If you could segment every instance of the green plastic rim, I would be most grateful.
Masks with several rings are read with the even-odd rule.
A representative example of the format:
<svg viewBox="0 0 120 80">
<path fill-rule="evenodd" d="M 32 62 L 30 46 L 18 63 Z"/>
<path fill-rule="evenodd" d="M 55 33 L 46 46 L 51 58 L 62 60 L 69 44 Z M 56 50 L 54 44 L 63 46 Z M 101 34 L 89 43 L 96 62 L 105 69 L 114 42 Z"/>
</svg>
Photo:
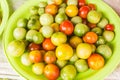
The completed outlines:
<svg viewBox="0 0 120 80">
<path fill-rule="evenodd" d="M 0 4 L 2 12 L 2 23 L 0 25 L 0 37 L 1 35 L 2 34 L 6 24 L 9 17 L 9 8 L 8 4 L 6 0 L 0 0 Z"/>
<path fill-rule="evenodd" d="M 114 24 L 115 28 L 115 39 L 109 44 L 112 45 L 113 50 L 113 54 L 111 58 L 108 60 L 103 68 L 97 71 L 96 71 L 90 69 L 87 71 L 82 73 L 78 73 L 75 79 L 73 80 L 101 80 L 103 79 L 113 71 L 119 63 L 120 61 L 120 56 L 119 52 L 120 46 L 119 47 L 120 43 L 120 20 L 118 16 L 113 10 L 112 8 L 111 8 L 101 0 L 87 0 L 88 3 L 92 3 L 96 4 L 97 8 L 97 10 L 102 12 L 105 17 L 108 18 L 109 22 L 112 24 Z M 22 17 L 28 18 L 30 14 L 29 13 L 29 9 L 31 6 L 39 4 L 40 1 L 47 1 L 45 0 L 29 0 L 29 1 L 24 4 L 24 5 L 14 12 L 14 13 L 10 18 L 7 24 L 6 30 L 4 34 L 3 44 L 4 46 L 4 52 L 6 55 L 8 59 L 8 60 L 13 67 L 20 75 L 29 80 L 47 80 L 44 75 L 42 75 L 38 76 L 33 73 L 31 69 L 31 67 L 27 67 L 21 64 L 20 59 L 21 58 L 15 58 L 6 53 L 6 49 L 8 44 L 14 39 L 13 36 L 13 31 L 16 26 L 17 20 L 20 18 L 24 18 Z M 56 79 L 59 80 L 63 80 L 60 78 Z"/>
</svg>

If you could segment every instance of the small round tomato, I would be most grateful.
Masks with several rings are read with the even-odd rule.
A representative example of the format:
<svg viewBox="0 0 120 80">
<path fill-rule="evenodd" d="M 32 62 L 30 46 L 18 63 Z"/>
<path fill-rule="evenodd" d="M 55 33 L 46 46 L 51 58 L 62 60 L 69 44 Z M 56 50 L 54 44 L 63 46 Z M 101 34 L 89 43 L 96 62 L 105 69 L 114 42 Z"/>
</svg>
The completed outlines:
<svg viewBox="0 0 120 80">
<path fill-rule="evenodd" d="M 53 4 L 50 4 L 45 7 L 45 12 L 51 14 L 51 15 L 55 15 L 57 12 L 58 11 L 58 7 L 57 6 Z"/>
<path fill-rule="evenodd" d="M 66 8 L 65 13 L 66 11 L 66 13 L 69 17 L 73 17 L 77 15 L 78 14 L 78 10 L 77 6 L 73 5 L 68 5 Z"/>
<path fill-rule="evenodd" d="M 67 35 L 71 35 L 73 33 L 74 27 L 71 21 L 67 20 L 63 21 L 60 25 L 60 31 L 66 34 Z"/>
<path fill-rule="evenodd" d="M 96 24 L 90 23 L 88 23 L 88 27 L 93 28 L 97 27 L 96 26 Z"/>
<path fill-rule="evenodd" d="M 52 29 L 53 27 L 54 32 L 59 32 L 59 24 L 58 23 L 55 23 L 51 24 Z"/>
<path fill-rule="evenodd" d="M 90 44 L 86 43 L 81 43 L 77 46 L 76 51 L 76 53 L 78 57 L 82 59 L 86 59 L 91 55 L 92 51 L 92 46 Z"/>
<path fill-rule="evenodd" d="M 56 49 L 56 56 L 58 59 L 59 60 L 69 60 L 73 55 L 73 50 L 71 46 L 67 44 L 63 44 L 59 45 Z"/>
<path fill-rule="evenodd" d="M 55 4 L 58 5 L 62 4 L 63 0 L 54 0 Z"/>
<path fill-rule="evenodd" d="M 40 49 L 40 45 L 39 44 L 31 43 L 30 43 L 28 47 L 28 48 L 30 51 L 35 50 L 39 50 Z"/>
<path fill-rule="evenodd" d="M 96 43 L 96 42 L 98 39 L 98 35 L 94 32 L 87 32 L 83 38 L 84 42 L 92 44 L 92 43 Z"/>
<path fill-rule="evenodd" d="M 114 26 L 112 24 L 108 24 L 105 26 L 105 30 L 114 31 Z"/>
<path fill-rule="evenodd" d="M 31 61 L 31 62 L 36 63 L 43 61 L 43 58 L 41 57 L 43 57 L 41 52 L 38 50 L 33 50 L 35 51 L 31 51 L 29 54 L 29 57 Z"/>
<path fill-rule="evenodd" d="M 87 5 L 89 6 L 91 10 L 96 10 L 96 5 L 91 3 Z"/>
<path fill-rule="evenodd" d="M 44 71 L 44 75 L 50 80 L 56 80 L 59 76 L 60 72 L 58 66 L 57 66 L 54 64 L 49 64 L 45 66 Z"/>
<path fill-rule="evenodd" d="M 54 51 L 49 51 L 45 53 L 44 57 L 44 61 L 49 64 L 50 63 L 54 63 L 56 60 L 56 56 Z"/>
<path fill-rule="evenodd" d="M 95 70 L 101 69 L 104 65 L 105 62 L 103 57 L 100 55 L 95 53 L 91 55 L 88 59 L 88 63 L 89 67 Z"/>
<path fill-rule="evenodd" d="M 82 18 L 87 18 L 87 15 L 90 10 L 91 9 L 87 6 L 82 6 L 79 10 L 79 16 Z"/>
<path fill-rule="evenodd" d="M 78 0 L 79 7 L 80 6 L 84 6 L 86 4 L 86 0 Z"/>
<path fill-rule="evenodd" d="M 46 50 L 54 50 L 55 49 L 55 45 L 52 43 L 50 38 L 46 38 L 43 42 L 42 45 L 43 49 Z"/>
</svg>

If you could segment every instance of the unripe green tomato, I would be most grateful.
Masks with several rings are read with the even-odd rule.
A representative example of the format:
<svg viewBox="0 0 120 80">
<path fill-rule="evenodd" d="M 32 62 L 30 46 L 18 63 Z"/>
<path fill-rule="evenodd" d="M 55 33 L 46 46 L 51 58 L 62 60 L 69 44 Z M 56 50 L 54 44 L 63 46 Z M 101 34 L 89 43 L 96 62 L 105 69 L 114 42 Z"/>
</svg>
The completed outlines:
<svg viewBox="0 0 120 80">
<path fill-rule="evenodd" d="M 76 67 L 78 72 L 84 72 L 88 70 L 88 66 L 87 61 L 83 59 L 80 59 L 75 62 L 75 67 Z"/>
<path fill-rule="evenodd" d="M 64 33 L 60 32 L 56 32 L 51 36 L 51 40 L 53 44 L 57 46 L 61 44 L 66 43 L 67 39 L 67 37 Z"/>
<path fill-rule="evenodd" d="M 106 18 L 102 18 L 98 24 L 96 25 L 99 27 L 103 29 L 104 29 L 104 27 L 108 24 L 108 20 Z"/>
<path fill-rule="evenodd" d="M 103 36 L 99 36 L 97 41 L 96 44 L 99 45 L 107 43 L 106 42 Z"/>
<path fill-rule="evenodd" d="M 37 34 L 38 32 L 35 30 L 29 30 L 26 35 L 26 39 L 27 41 L 32 42 L 33 40 L 33 36 Z"/>
<path fill-rule="evenodd" d="M 46 7 L 47 6 L 47 2 L 40 2 L 39 5 L 39 7 Z"/>
<path fill-rule="evenodd" d="M 43 14 L 40 16 L 40 22 L 43 26 L 47 26 L 51 25 L 54 21 L 54 19 L 52 15 L 47 13 Z M 49 1 L 50 0 L 48 0 L 48 1 Z"/>
<path fill-rule="evenodd" d="M 38 14 L 41 15 L 45 13 L 45 9 L 42 7 L 41 6 L 38 10 Z"/>
<path fill-rule="evenodd" d="M 61 24 L 63 21 L 68 19 L 65 13 L 58 13 L 55 18 L 55 22 L 59 24 Z"/>
<path fill-rule="evenodd" d="M 52 36 L 53 32 L 53 28 L 49 26 L 43 26 L 40 30 L 42 34 L 45 38 L 50 38 Z"/>
<path fill-rule="evenodd" d="M 38 7 L 36 6 L 32 6 L 30 9 L 30 13 L 33 15 L 38 14 Z"/>
<path fill-rule="evenodd" d="M 105 59 L 109 59 L 112 55 L 112 50 L 109 46 L 104 44 L 105 45 L 99 45 L 96 50 L 96 52 L 102 55 Z"/>
<path fill-rule="evenodd" d="M 60 76 L 61 76 L 63 80 L 74 80 L 75 77 L 77 73 L 76 68 L 72 65 L 67 65 L 61 69 Z"/>
<path fill-rule="evenodd" d="M 30 66 L 32 63 L 30 59 L 29 60 L 29 55 L 26 51 L 26 53 L 22 54 L 21 59 L 21 63 L 26 66 Z"/>
<path fill-rule="evenodd" d="M 17 27 L 19 27 L 26 28 L 27 26 L 27 22 L 29 21 L 25 18 L 22 18 L 18 20 L 17 23 Z"/>
<path fill-rule="evenodd" d="M 31 15 L 29 19 L 30 20 L 36 19 L 34 20 L 39 20 L 39 17 L 41 16 L 37 15 Z"/>
<path fill-rule="evenodd" d="M 61 68 L 62 68 L 66 65 L 68 61 L 66 60 L 58 60 L 57 58 L 56 64 Z"/>
<path fill-rule="evenodd" d="M 28 22 L 27 26 L 29 30 L 30 29 L 39 30 L 41 26 L 40 22 L 39 21 L 39 20 L 34 19 L 30 19 Z"/>
<path fill-rule="evenodd" d="M 9 54 L 14 57 L 18 57 L 22 55 L 24 53 L 25 49 L 25 47 L 26 47 L 24 42 L 23 41 L 15 40 L 11 42 L 10 42 L 7 47 L 7 50 L 6 50 L 8 54 Z"/>
<path fill-rule="evenodd" d="M 65 7 L 61 7 L 60 9 L 59 7 L 58 13 L 65 13 L 65 9 L 67 9 Z"/>
<path fill-rule="evenodd" d="M 25 39 L 26 33 L 27 32 L 25 28 L 19 27 L 17 28 L 15 28 L 13 32 L 13 35 L 16 40 L 21 40 Z"/>
<path fill-rule="evenodd" d="M 33 42 L 37 44 L 41 44 L 42 43 L 44 39 L 43 35 L 39 32 L 37 34 L 33 35 Z"/>
<path fill-rule="evenodd" d="M 72 17 L 71 21 L 73 24 L 77 24 L 82 22 L 82 18 L 78 16 L 74 16 L 76 17 Z"/>
<path fill-rule="evenodd" d="M 110 31 L 104 31 L 103 34 L 103 36 L 107 42 L 111 42 L 114 38 L 115 35 L 114 32 Z"/>
<path fill-rule="evenodd" d="M 95 32 L 97 35 L 101 36 L 102 34 L 102 29 L 100 27 L 96 27 L 91 30 L 91 31 Z"/>
<path fill-rule="evenodd" d="M 60 6 L 60 8 L 66 8 L 67 6 L 67 4 L 66 3 L 62 3 Z"/>
<path fill-rule="evenodd" d="M 74 34 L 80 37 L 82 37 L 85 33 L 89 31 L 89 29 L 87 25 L 80 23 L 76 24 L 76 25 L 74 29 Z"/>
<path fill-rule="evenodd" d="M 87 18 L 88 22 L 95 24 L 97 24 L 100 20 L 102 15 L 100 15 L 102 14 L 94 10 L 92 10 L 88 13 Z"/>
<path fill-rule="evenodd" d="M 35 74 L 39 75 L 43 74 L 44 70 L 45 64 L 41 62 L 42 63 L 36 63 L 32 66 L 32 70 Z"/>
<path fill-rule="evenodd" d="M 67 5 L 76 5 L 77 7 L 78 3 L 78 0 L 67 0 Z"/>
</svg>

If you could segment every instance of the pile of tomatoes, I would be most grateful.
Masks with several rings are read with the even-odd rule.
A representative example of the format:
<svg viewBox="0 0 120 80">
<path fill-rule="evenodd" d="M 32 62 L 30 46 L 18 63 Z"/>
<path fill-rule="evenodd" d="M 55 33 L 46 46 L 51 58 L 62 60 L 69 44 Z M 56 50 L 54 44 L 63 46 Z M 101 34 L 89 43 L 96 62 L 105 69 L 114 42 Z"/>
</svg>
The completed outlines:
<svg viewBox="0 0 120 80">
<path fill-rule="evenodd" d="M 14 29 L 13 34 L 15 40 L 9 43 L 7 51 L 8 51 L 8 53 L 15 57 L 20 57 L 21 59 L 21 63 L 26 66 L 28 66 L 32 65 L 32 70 L 36 75 L 40 75 L 43 74 L 50 80 L 56 80 L 59 76 L 64 80 L 73 80 L 77 74 L 77 72 L 84 72 L 88 70 L 90 68 L 94 70 L 98 70 L 105 66 L 105 61 L 109 59 L 112 55 L 112 50 L 110 46 L 106 43 L 110 43 L 113 40 L 115 36 L 114 29 L 114 25 L 109 23 L 108 19 L 104 17 L 102 13 L 97 11 L 95 5 L 91 3 L 87 4 L 86 4 L 85 0 L 48 0 L 48 2 L 41 2 L 40 1 L 39 6 L 32 6 L 30 9 L 31 17 L 30 15 L 29 19 L 25 18 L 19 19 L 17 23 L 17 27 Z"/>
</svg>

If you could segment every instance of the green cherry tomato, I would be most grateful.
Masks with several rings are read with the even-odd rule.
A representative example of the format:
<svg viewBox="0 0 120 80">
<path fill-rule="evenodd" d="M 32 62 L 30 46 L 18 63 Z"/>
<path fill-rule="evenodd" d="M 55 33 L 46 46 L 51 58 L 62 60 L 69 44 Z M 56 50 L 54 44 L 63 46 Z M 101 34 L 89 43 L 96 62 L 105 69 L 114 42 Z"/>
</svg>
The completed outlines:
<svg viewBox="0 0 120 80">
<path fill-rule="evenodd" d="M 47 6 L 47 2 L 40 2 L 39 5 L 39 7 L 46 7 Z"/>
<path fill-rule="evenodd" d="M 63 80 L 73 80 L 75 77 L 77 73 L 76 68 L 72 65 L 67 65 L 61 69 L 60 76 L 61 76 Z"/>
<path fill-rule="evenodd" d="M 44 39 L 43 35 L 39 32 L 37 34 L 33 35 L 33 42 L 37 44 L 39 44 L 43 42 L 44 40 Z"/>
<path fill-rule="evenodd" d="M 37 6 L 33 6 L 30 8 L 30 12 L 32 15 L 37 14 L 38 14 L 38 7 Z"/>
<path fill-rule="evenodd" d="M 99 45 L 96 50 L 96 52 L 102 55 L 105 59 L 109 59 L 111 57 L 112 53 L 112 52 L 111 48 L 107 45 L 103 44 L 105 45 Z"/>
<path fill-rule="evenodd" d="M 41 15 L 45 13 L 45 9 L 42 7 L 41 6 L 38 10 L 38 14 Z"/>
<path fill-rule="evenodd" d="M 44 70 L 45 64 L 41 62 L 42 63 L 36 63 L 32 66 L 32 70 L 36 75 L 40 75 L 43 74 Z"/>
<path fill-rule="evenodd" d="M 83 59 L 80 59 L 75 62 L 75 67 L 76 67 L 78 72 L 84 72 L 88 70 L 88 68 L 87 61 Z"/>
<path fill-rule="evenodd" d="M 82 18 L 78 16 L 73 17 L 71 18 L 71 22 L 74 24 L 77 24 L 82 22 Z"/>
<path fill-rule="evenodd" d="M 108 20 L 106 18 L 102 18 L 98 24 L 96 25 L 99 27 L 104 29 L 104 27 L 108 24 Z"/>
<path fill-rule="evenodd" d="M 54 21 L 53 16 L 51 14 L 45 13 L 46 14 L 42 14 L 40 17 L 40 22 L 42 25 L 47 26 L 51 25 Z"/>
<path fill-rule="evenodd" d="M 96 27 L 91 30 L 91 31 L 95 32 L 97 35 L 101 36 L 102 34 L 102 29 L 100 27 Z"/>
<path fill-rule="evenodd" d="M 89 31 L 89 29 L 87 25 L 80 23 L 76 24 L 76 25 L 74 29 L 74 34 L 77 36 L 82 37 L 85 33 Z"/>
<path fill-rule="evenodd" d="M 40 30 L 42 34 L 45 38 L 50 38 L 52 35 L 54 30 L 53 29 L 51 26 L 43 26 Z"/>
<path fill-rule="evenodd" d="M 16 40 L 21 40 L 25 39 L 26 34 L 27 32 L 25 28 L 19 27 L 17 28 L 15 28 L 13 32 L 13 35 Z"/>
<path fill-rule="evenodd" d="M 103 36 L 107 42 L 110 42 L 114 39 L 115 35 L 113 31 L 104 31 L 103 34 Z"/>
<path fill-rule="evenodd" d="M 101 13 L 98 12 L 94 10 L 92 10 L 88 13 L 87 18 L 88 22 L 96 24 L 100 21 L 101 17 Z"/>
<path fill-rule="evenodd" d="M 62 68 L 66 65 L 68 61 L 66 60 L 58 60 L 57 58 L 56 64 L 61 68 Z"/>
<path fill-rule="evenodd" d="M 97 41 L 96 44 L 99 45 L 107 43 L 106 42 L 103 36 L 99 36 Z"/>
<path fill-rule="evenodd" d="M 79 0 L 67 0 L 67 5 L 76 5 L 77 7 L 78 1 Z"/>
<path fill-rule="evenodd" d="M 27 22 L 29 21 L 25 18 L 22 18 L 18 20 L 17 23 L 17 27 L 21 27 L 26 28 L 27 26 Z"/>
<path fill-rule="evenodd" d="M 54 35 L 51 36 L 51 40 L 53 44 L 57 46 L 61 44 L 66 43 L 67 39 L 67 37 L 64 33 L 60 32 L 56 32 L 52 34 Z"/>
</svg>

